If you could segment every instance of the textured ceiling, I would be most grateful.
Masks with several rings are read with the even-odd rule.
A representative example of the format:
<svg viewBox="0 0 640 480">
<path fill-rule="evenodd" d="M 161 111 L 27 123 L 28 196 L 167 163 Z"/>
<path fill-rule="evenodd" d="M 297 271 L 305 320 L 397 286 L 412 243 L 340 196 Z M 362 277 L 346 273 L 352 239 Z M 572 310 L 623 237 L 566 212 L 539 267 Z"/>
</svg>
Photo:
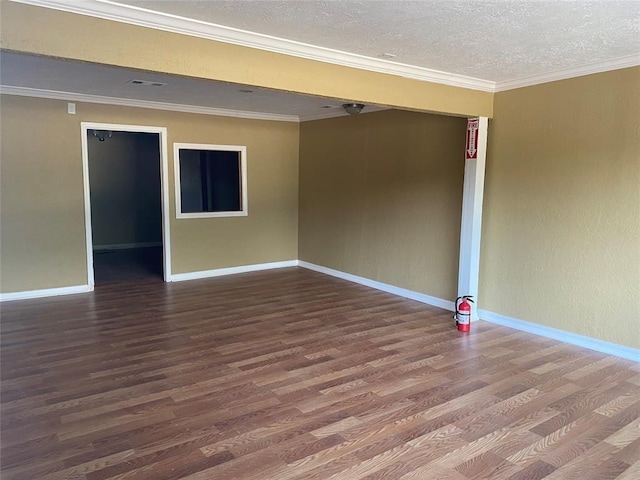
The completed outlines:
<svg viewBox="0 0 640 480">
<path fill-rule="evenodd" d="M 234 38 L 249 39 L 257 48 L 288 47 L 294 55 L 299 51 L 324 52 L 325 62 L 341 58 L 339 52 L 346 52 L 346 58 L 364 58 L 364 67 L 390 65 L 389 73 L 406 75 L 411 68 L 457 75 L 472 81 L 477 88 L 493 91 L 564 78 L 568 70 L 577 75 L 640 63 L 640 0 L 369 0 L 365 1 L 275 0 L 14 0 L 161 28 L 179 25 L 198 34 L 226 35 L 234 42 Z M 141 72 L 135 70 L 9 53 L 2 53 L 1 57 L 1 85 L 23 88 L 20 94 L 35 94 L 35 90 L 53 91 L 53 98 L 65 98 L 60 92 L 225 110 L 283 116 L 282 120 L 319 118 L 344 114 L 340 106 L 344 99 L 327 99 L 251 87 L 252 93 L 241 93 L 242 86 L 191 78 Z M 162 88 L 133 86 L 127 82 L 135 78 L 166 83 Z M 367 106 L 365 112 L 380 109 L 375 106 Z M 381 54 L 393 54 L 393 59 L 384 58 Z"/>
<path fill-rule="evenodd" d="M 309 0 L 285 1 L 209 0 L 194 1 L 179 0 L 118 0 L 117 3 L 169 14 L 375 58 L 384 53 L 394 54 L 392 61 L 496 82 L 501 82 L 583 66 L 640 53 L 640 0 L 555 1 L 551 0 L 458 0 L 325 1 Z"/>
</svg>

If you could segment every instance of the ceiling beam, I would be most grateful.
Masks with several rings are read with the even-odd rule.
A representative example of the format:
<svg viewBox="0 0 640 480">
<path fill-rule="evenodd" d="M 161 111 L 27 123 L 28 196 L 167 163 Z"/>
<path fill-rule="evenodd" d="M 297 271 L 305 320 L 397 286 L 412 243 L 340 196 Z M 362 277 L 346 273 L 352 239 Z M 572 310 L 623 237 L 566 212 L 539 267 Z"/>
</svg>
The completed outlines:
<svg viewBox="0 0 640 480">
<path fill-rule="evenodd" d="M 67 12 L 13 2 L 4 2 L 0 21 L 1 47 L 6 50 L 89 62 L 261 87 L 404 109 L 462 116 L 493 116 L 493 93 L 446 85 L 349 67 L 200 38 Z"/>
</svg>

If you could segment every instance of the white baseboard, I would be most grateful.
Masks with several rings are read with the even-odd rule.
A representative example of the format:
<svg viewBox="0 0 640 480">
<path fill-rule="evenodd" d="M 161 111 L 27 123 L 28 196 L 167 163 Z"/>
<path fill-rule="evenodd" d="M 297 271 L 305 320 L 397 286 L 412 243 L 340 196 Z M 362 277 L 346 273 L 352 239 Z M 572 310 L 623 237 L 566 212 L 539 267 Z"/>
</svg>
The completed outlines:
<svg viewBox="0 0 640 480">
<path fill-rule="evenodd" d="M 172 275 L 170 281 L 176 282 L 189 280 L 200 279 L 265 270 L 297 266 L 356 283 L 450 311 L 455 310 L 454 302 L 435 297 L 318 265 L 303 261 L 295 260 L 240 266 Z M 640 362 L 640 350 L 545 326 L 521 320 L 479 308 L 478 313 L 481 320 L 537 335 L 633 361 Z M 0 302 L 29 299 L 91 292 L 93 288 L 86 285 L 7 293 L 0 293 Z"/>
<path fill-rule="evenodd" d="M 447 310 L 452 311 L 455 309 L 454 302 L 398 287 L 366 278 L 303 261 L 298 261 L 298 266 L 332 276 L 356 283 L 393 294 Z"/>
<path fill-rule="evenodd" d="M 0 293 L 0 302 L 19 300 L 31 299 L 63 295 L 86 293 L 94 290 L 88 285 L 77 285 L 79 286 L 62 287 L 58 288 L 42 289 L 30 291 L 26 291 L 7 293 Z"/>
<path fill-rule="evenodd" d="M 224 268 L 203 271 L 199 271 L 172 275 L 170 281 L 175 282 L 199 279 L 209 278 L 257 271 L 298 266 L 298 260 L 290 260 L 288 261 L 284 261 L 258 264 Z"/>
<path fill-rule="evenodd" d="M 481 309 L 478 310 L 481 319 L 489 322 L 563 342 L 603 353 L 638 362 L 640 362 L 640 350 L 565 331 L 509 317 L 496 313 Z"/>
<path fill-rule="evenodd" d="M 478 313 L 481 320 L 541 336 L 592 350 L 638 362 L 640 362 L 640 350 L 549 327 L 509 317 L 479 308 Z M 454 311 L 455 307 L 454 302 L 416 292 L 329 268 L 298 260 L 298 266 L 363 285 L 444 309 Z"/>
<path fill-rule="evenodd" d="M 120 250 L 127 249 L 142 248 L 157 247 L 162 246 L 162 242 L 142 242 L 140 243 L 126 243 L 118 244 L 96 245 L 93 246 L 93 251 L 98 251 Z"/>
</svg>

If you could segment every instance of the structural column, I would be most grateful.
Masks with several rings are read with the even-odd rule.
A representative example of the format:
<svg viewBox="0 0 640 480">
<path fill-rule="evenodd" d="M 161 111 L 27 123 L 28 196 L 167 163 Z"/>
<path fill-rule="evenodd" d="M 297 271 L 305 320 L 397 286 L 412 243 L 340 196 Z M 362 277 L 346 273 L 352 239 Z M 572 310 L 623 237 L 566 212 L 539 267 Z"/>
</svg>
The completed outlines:
<svg viewBox="0 0 640 480">
<path fill-rule="evenodd" d="M 458 296 L 469 295 L 473 297 L 475 304 L 472 310 L 472 320 L 478 320 L 478 290 L 483 196 L 487 145 L 488 117 L 468 119 L 465 153 L 465 165 L 460 243 L 459 271 L 458 278 Z"/>
</svg>

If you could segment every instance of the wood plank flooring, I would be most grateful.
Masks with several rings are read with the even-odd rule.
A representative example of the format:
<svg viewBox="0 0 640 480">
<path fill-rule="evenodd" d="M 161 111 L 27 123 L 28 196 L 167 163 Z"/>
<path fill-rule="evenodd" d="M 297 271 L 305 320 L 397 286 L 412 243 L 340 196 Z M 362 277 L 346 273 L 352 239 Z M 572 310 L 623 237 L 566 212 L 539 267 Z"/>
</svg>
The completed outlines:
<svg viewBox="0 0 640 480">
<path fill-rule="evenodd" d="M 449 312 L 296 267 L 206 280 L 169 284 L 139 281 L 106 284 L 90 294 L 6 303 L 1 305 L 2 446 L 0 476 L 3 480 L 24 479 L 118 479 L 261 480 L 368 479 L 507 480 L 640 479 L 640 364 L 482 322 L 475 323 L 470 334 L 456 332 Z"/>
</svg>

